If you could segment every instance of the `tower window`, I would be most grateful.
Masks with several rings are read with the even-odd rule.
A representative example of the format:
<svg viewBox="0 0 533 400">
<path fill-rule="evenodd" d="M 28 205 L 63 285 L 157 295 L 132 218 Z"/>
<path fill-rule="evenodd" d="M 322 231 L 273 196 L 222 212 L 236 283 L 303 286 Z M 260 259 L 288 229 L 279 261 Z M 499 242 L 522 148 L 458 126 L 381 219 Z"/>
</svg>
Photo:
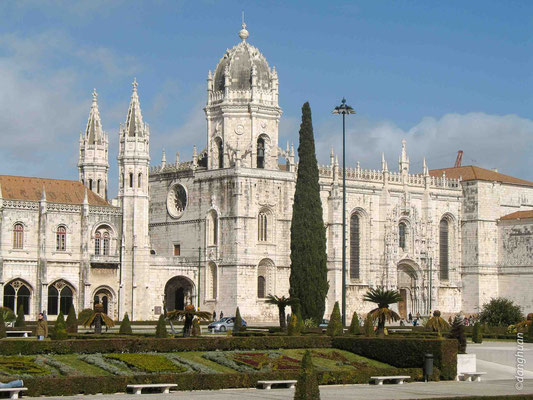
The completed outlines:
<svg viewBox="0 0 533 400">
<path fill-rule="evenodd" d="M 449 225 L 448 220 L 442 219 L 440 223 L 439 236 L 439 250 L 440 272 L 440 278 L 443 280 L 449 280 Z"/>
<path fill-rule="evenodd" d="M 93 188 L 93 180 L 91 179 L 89 179 L 89 189 L 92 190 Z"/>
<path fill-rule="evenodd" d="M 101 179 L 100 181 L 100 178 L 97 182 L 97 193 L 100 194 Z"/>
<path fill-rule="evenodd" d="M 268 239 L 268 218 L 266 213 L 262 211 L 262 212 L 259 213 L 258 218 L 258 241 L 262 242 L 266 242 Z"/>
<path fill-rule="evenodd" d="M 130 173 L 129 176 L 129 187 L 132 188 L 133 188 L 133 173 Z"/>
<path fill-rule="evenodd" d="M 266 280 L 264 276 L 258 276 L 257 285 L 257 294 L 258 298 L 265 298 L 266 296 Z"/>
<path fill-rule="evenodd" d="M 60 226 L 57 228 L 56 237 L 56 250 L 59 251 L 65 251 L 66 249 L 66 230 L 65 226 Z"/>
<path fill-rule="evenodd" d="M 351 218 L 350 225 L 350 279 L 359 279 L 360 275 L 360 218 L 358 214 L 353 214 Z"/>
<path fill-rule="evenodd" d="M 99 232 L 98 231 L 95 235 L 95 255 L 100 255 L 101 243 L 101 233 Z"/>
<path fill-rule="evenodd" d="M 263 138 L 259 138 L 257 142 L 257 168 L 265 168 L 265 142 Z"/>
<path fill-rule="evenodd" d="M 407 249 L 406 248 L 406 241 L 407 227 L 405 223 L 403 222 L 402 221 L 399 225 L 399 247 L 403 250 Z"/>
<path fill-rule="evenodd" d="M 180 244 L 174 244 L 174 256 L 180 256 L 181 253 L 180 248 Z"/>
<path fill-rule="evenodd" d="M 23 249 L 24 235 L 24 227 L 21 223 L 17 223 L 14 227 L 13 232 L 13 248 L 16 249 Z"/>
<path fill-rule="evenodd" d="M 142 173 L 139 173 L 138 176 L 138 188 L 141 188 L 142 182 Z"/>
</svg>

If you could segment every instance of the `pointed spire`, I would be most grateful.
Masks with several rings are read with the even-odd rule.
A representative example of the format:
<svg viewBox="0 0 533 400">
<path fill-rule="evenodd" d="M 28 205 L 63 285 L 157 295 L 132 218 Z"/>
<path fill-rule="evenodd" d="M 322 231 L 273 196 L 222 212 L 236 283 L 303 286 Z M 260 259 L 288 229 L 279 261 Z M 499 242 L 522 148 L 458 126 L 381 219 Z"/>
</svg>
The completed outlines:
<svg viewBox="0 0 533 400">
<path fill-rule="evenodd" d="M 164 148 L 162 152 L 161 169 L 164 169 L 166 166 L 166 155 L 165 150 Z"/>
<path fill-rule="evenodd" d="M 401 154 L 399 158 L 399 169 L 402 174 L 408 174 L 409 170 L 409 158 L 407 157 L 406 146 L 406 139 L 402 139 L 402 147 Z"/>
<path fill-rule="evenodd" d="M 178 166 L 180 162 L 180 159 L 179 152 L 176 152 L 176 166 Z"/>
<path fill-rule="evenodd" d="M 427 168 L 426 159 L 424 156 L 423 161 L 423 172 L 424 176 L 425 176 L 429 175 L 428 166 Z"/>
<path fill-rule="evenodd" d="M 333 165 L 334 165 L 335 159 L 333 147 L 331 147 L 330 154 L 330 164 Z"/>
<path fill-rule="evenodd" d="M 382 152 L 382 156 L 381 163 L 382 169 L 384 172 L 386 163 L 385 159 L 384 152 Z"/>
<path fill-rule="evenodd" d="M 242 13 L 242 24 L 241 26 L 242 28 L 239 33 L 239 36 L 244 43 L 249 36 L 249 32 L 246 29 L 246 25 L 244 19 L 244 10 Z"/>
<path fill-rule="evenodd" d="M 133 89 L 131 98 L 126 122 L 125 127 L 125 131 L 128 136 L 139 136 L 143 134 L 142 127 L 143 129 L 143 123 L 140 105 L 137 89 L 138 84 L 135 77 L 132 85 Z"/>
<path fill-rule="evenodd" d="M 93 89 L 92 97 L 92 103 L 89 116 L 85 134 L 88 144 L 101 144 L 104 140 L 104 134 L 102 128 L 99 112 L 97 100 L 98 96 L 96 89 Z"/>
</svg>

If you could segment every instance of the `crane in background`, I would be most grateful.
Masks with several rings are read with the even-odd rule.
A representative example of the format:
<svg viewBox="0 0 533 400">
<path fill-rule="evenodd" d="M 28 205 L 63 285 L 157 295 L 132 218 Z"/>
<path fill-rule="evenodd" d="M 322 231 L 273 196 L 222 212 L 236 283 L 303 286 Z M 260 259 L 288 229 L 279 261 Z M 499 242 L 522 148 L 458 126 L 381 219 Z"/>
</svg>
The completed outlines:
<svg viewBox="0 0 533 400">
<path fill-rule="evenodd" d="M 462 150 L 459 150 L 457 156 L 456 161 L 454 167 L 454 168 L 461 167 L 463 152 Z"/>
</svg>

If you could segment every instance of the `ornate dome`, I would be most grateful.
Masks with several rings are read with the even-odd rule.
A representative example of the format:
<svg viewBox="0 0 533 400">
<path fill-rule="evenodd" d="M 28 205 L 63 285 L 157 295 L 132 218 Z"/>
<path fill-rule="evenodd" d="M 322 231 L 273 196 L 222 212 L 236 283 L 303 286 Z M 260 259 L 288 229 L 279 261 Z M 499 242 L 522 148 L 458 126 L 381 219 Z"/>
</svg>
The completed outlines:
<svg viewBox="0 0 533 400">
<path fill-rule="evenodd" d="M 257 88 L 262 90 L 271 89 L 271 85 L 270 81 L 271 73 L 267 62 L 265 58 L 258 49 L 246 42 L 248 35 L 244 22 L 238 36 L 243 40 L 231 49 L 228 49 L 216 67 L 213 81 L 214 91 L 223 91 L 225 88 L 225 71 L 228 70 L 231 78 L 229 90 L 250 90 L 252 79 L 252 69 L 255 65 L 255 69 L 257 76 Z"/>
</svg>

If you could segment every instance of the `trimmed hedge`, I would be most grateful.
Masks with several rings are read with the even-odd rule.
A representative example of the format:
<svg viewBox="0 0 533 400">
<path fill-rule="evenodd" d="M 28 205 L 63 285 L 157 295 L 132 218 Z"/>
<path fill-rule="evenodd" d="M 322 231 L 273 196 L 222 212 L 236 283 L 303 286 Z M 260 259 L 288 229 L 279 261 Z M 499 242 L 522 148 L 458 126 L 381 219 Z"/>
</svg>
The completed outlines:
<svg viewBox="0 0 533 400">
<path fill-rule="evenodd" d="M 24 379 L 25 385 L 28 389 L 27 396 L 61 396 L 81 394 L 111 393 L 124 392 L 128 384 L 165 383 L 177 383 L 179 390 L 214 390 L 228 388 L 251 388 L 256 386 L 258 380 L 289 380 L 297 379 L 298 371 L 290 372 L 255 373 L 243 374 L 238 373 L 218 374 L 157 374 L 153 375 L 80 377 L 76 376 L 66 377 L 43 377 Z M 351 372 L 317 372 L 320 384 L 344 384 L 367 383 L 374 372 L 362 373 L 355 371 Z M 422 369 L 393 369 L 389 372 L 385 369 L 379 369 L 383 374 L 395 374 L 410 375 L 413 380 L 423 380 Z"/>
<path fill-rule="evenodd" d="M 429 353 L 433 354 L 434 358 L 434 364 L 440 371 L 440 378 L 446 380 L 452 380 L 456 378 L 456 374 L 458 345 L 456 340 L 434 339 L 387 338 L 360 338 L 336 337 L 332 339 L 332 347 L 345 350 L 401 368 L 422 368 L 424 360 L 424 354 Z"/>
</svg>

